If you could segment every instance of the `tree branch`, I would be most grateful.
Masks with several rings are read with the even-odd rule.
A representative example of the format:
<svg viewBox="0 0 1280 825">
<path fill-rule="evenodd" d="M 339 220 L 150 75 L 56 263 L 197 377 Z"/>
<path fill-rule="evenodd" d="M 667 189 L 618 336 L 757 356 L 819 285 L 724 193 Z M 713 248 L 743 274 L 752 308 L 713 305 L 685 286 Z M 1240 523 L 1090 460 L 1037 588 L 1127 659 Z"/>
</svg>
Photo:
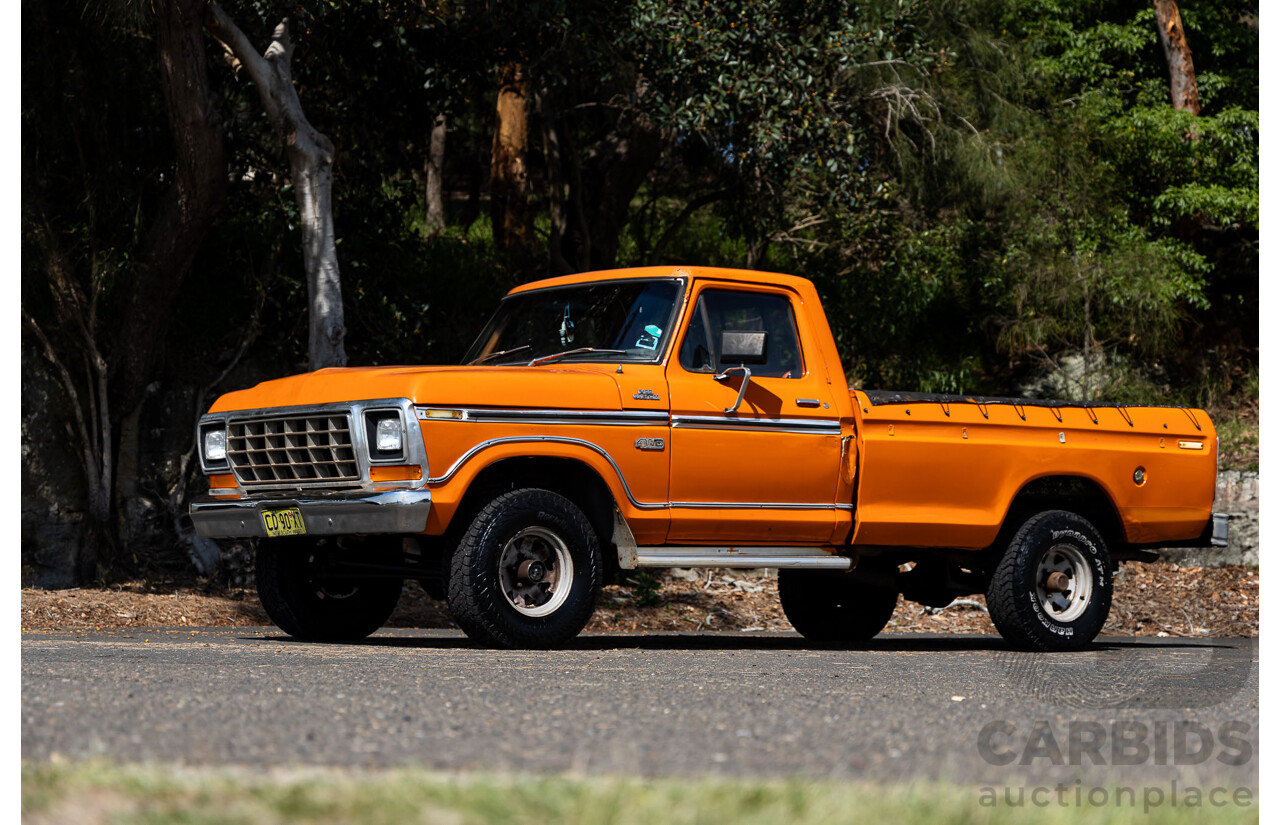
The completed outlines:
<svg viewBox="0 0 1280 825">
<path fill-rule="evenodd" d="M 668 244 L 695 212 L 705 206 L 722 199 L 728 194 L 726 190 L 717 190 L 703 195 L 689 202 L 664 231 L 648 256 L 648 265 L 654 265 Z"/>
<path fill-rule="evenodd" d="M 57 355 L 50 341 L 36 321 L 24 308 L 22 311 L 23 321 L 36 337 L 42 346 L 45 357 L 57 372 L 61 383 L 68 396 L 81 442 L 82 458 L 91 489 L 95 484 L 94 471 L 97 462 L 92 458 L 91 441 L 78 392 L 70 373 Z"/>
<path fill-rule="evenodd" d="M 277 70 L 272 67 L 282 62 L 287 67 L 292 55 L 293 47 L 287 18 L 277 25 L 273 32 L 271 44 L 263 55 L 259 54 L 247 36 L 216 2 L 210 2 L 206 8 L 204 25 L 210 33 L 234 59 L 235 63 L 245 68 L 250 78 L 259 88 L 261 99 L 273 124 L 280 130 L 284 113 L 279 100 L 272 92 L 277 89 L 280 78 Z"/>
<path fill-rule="evenodd" d="M 247 36 L 221 8 L 216 2 L 210 2 L 206 8 L 204 24 L 211 34 L 249 73 L 251 79 L 263 86 L 268 85 L 270 69 L 265 58 L 259 55 Z"/>
</svg>

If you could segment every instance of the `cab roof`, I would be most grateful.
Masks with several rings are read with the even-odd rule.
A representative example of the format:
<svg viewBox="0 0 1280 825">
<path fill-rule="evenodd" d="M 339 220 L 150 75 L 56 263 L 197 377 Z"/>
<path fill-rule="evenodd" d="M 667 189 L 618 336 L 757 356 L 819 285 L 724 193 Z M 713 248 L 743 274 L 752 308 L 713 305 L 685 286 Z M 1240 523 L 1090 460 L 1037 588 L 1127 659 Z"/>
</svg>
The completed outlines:
<svg viewBox="0 0 1280 825">
<path fill-rule="evenodd" d="M 811 287 L 811 281 L 799 276 L 762 271 L 703 266 L 667 265 L 615 269 L 573 274 L 540 280 L 520 285 L 509 291 L 508 296 L 534 290 L 592 282 L 636 278 L 694 278 L 744 282 L 758 284 L 771 284 L 796 289 L 802 285 Z"/>
</svg>

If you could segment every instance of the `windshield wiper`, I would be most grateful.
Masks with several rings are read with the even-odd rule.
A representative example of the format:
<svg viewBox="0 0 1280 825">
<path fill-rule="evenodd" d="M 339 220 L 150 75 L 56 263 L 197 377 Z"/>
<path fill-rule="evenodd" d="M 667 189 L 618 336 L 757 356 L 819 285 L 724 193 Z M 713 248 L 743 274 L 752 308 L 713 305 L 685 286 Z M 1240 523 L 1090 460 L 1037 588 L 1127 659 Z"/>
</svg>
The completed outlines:
<svg viewBox="0 0 1280 825">
<path fill-rule="evenodd" d="M 489 354 L 473 360 L 469 365 L 479 364 L 485 361 L 505 355 L 529 349 L 531 345 L 523 345 L 521 346 Z"/>
<path fill-rule="evenodd" d="M 628 354 L 624 350 L 583 347 L 539 357 L 532 359 L 527 366 L 532 366 L 558 359 L 571 355 L 585 353 L 622 354 Z"/>
</svg>

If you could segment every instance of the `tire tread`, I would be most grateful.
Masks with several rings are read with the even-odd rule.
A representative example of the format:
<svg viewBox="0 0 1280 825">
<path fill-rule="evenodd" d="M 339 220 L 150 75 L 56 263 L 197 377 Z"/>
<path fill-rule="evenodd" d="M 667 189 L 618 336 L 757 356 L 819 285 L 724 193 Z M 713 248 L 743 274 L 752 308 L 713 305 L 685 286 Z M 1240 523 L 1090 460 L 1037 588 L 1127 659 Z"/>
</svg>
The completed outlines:
<svg viewBox="0 0 1280 825">
<path fill-rule="evenodd" d="M 591 617 L 602 586 L 603 566 L 595 531 L 581 509 L 565 496 L 539 488 L 521 488 L 501 494 L 481 508 L 464 534 L 452 558 L 447 593 L 447 602 L 453 619 L 469 638 L 485 646 L 503 648 L 546 648 L 560 646 L 577 635 Z M 572 599 L 550 616 L 532 620 L 524 628 L 506 616 L 506 604 L 496 587 L 487 586 L 480 579 L 485 563 L 485 545 L 508 517 L 530 509 L 554 514 L 566 520 L 585 541 L 586 565 L 575 555 L 575 576 L 586 576 L 588 581 L 587 597 L 575 606 Z"/>
<path fill-rule="evenodd" d="M 1097 530 L 1087 519 L 1073 512 L 1062 510 L 1046 510 L 1029 517 L 1016 532 L 996 566 L 988 586 L 986 599 L 989 616 L 1002 637 L 1015 649 L 1034 651 L 1069 650 L 1080 648 L 1092 641 L 1105 623 L 1110 608 L 1111 584 L 1109 575 L 1102 581 L 1095 581 L 1094 590 L 1103 605 L 1101 620 L 1096 622 L 1096 628 L 1079 636 L 1064 637 L 1046 632 L 1029 610 L 1023 585 L 1028 565 L 1035 564 L 1033 536 L 1053 522 L 1067 522 L 1071 528 L 1090 534 L 1102 555 L 1105 567 L 1110 570 L 1110 561 L 1106 546 Z"/>
</svg>

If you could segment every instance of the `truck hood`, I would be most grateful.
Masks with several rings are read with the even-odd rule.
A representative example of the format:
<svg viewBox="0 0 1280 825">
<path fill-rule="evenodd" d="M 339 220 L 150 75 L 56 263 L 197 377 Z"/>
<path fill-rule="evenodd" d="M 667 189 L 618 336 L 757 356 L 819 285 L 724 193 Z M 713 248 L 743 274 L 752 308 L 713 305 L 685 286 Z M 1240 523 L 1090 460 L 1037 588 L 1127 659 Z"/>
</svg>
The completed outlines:
<svg viewBox="0 0 1280 825">
<path fill-rule="evenodd" d="M 392 398 L 408 398 L 419 405 L 474 406 L 618 410 L 622 408 L 618 385 L 611 375 L 588 368 L 472 366 L 333 368 L 264 382 L 254 387 L 222 395 L 209 412 L 238 411 Z"/>
</svg>

